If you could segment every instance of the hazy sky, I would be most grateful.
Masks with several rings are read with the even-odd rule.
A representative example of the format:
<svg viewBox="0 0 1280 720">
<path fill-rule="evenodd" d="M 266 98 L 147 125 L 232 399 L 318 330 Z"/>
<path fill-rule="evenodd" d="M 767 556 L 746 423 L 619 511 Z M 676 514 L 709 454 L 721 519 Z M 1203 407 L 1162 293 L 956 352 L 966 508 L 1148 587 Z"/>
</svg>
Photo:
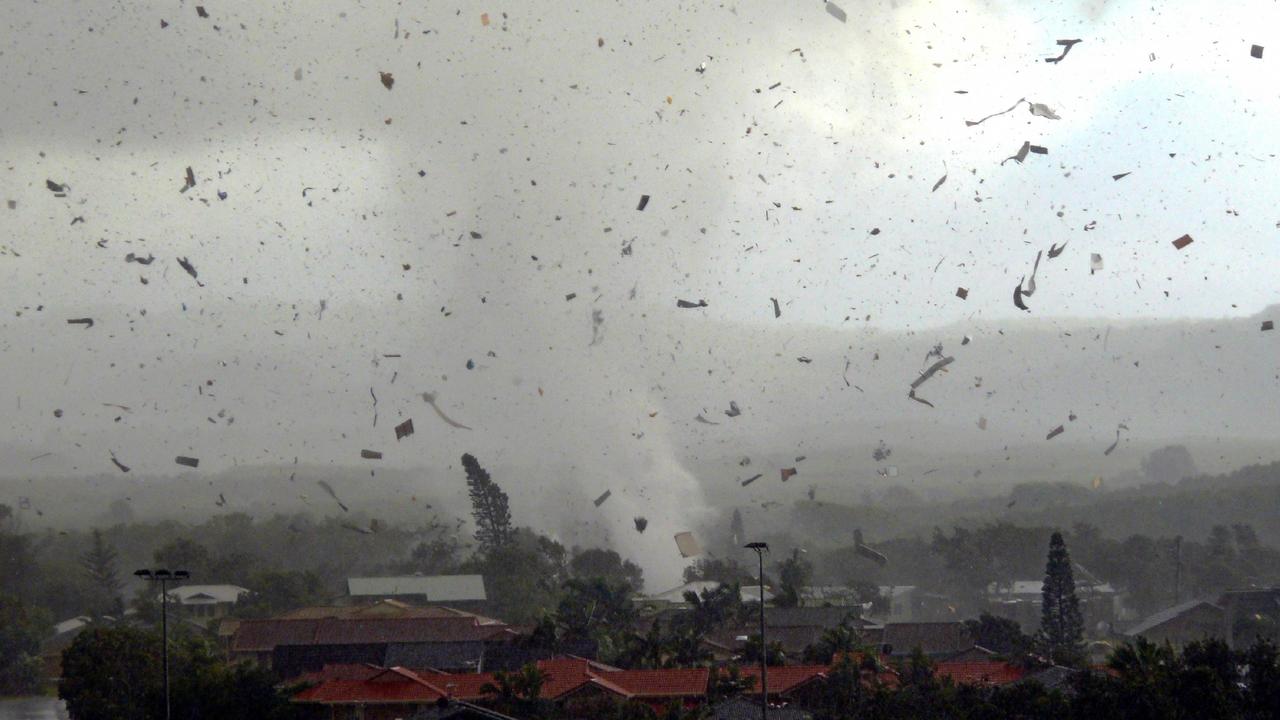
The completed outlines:
<svg viewBox="0 0 1280 720">
<path fill-rule="evenodd" d="M 614 498 L 620 529 L 636 514 L 696 508 L 699 494 L 677 456 L 731 452 L 722 439 L 689 448 L 690 415 L 765 391 L 767 380 L 708 398 L 670 397 L 665 362 L 702 353 L 701 371 L 720 383 L 735 372 L 733 357 L 714 357 L 701 334 L 758 326 L 905 329 L 975 326 L 990 334 L 1027 316 L 1012 305 L 1012 288 L 1051 243 L 1069 243 L 1060 258 L 1040 262 L 1031 316 L 1122 319 L 1248 316 L 1277 301 L 1280 219 L 1274 188 L 1280 12 L 1274 2 L 842 2 L 843 24 L 818 1 L 589 3 L 205 2 L 203 19 L 192 2 L 10 2 L 0 48 L 0 86 L 8 99 L 0 125 L 1 283 L 7 308 L 0 323 L 8 473 L 100 471 L 113 453 L 142 472 L 174 472 L 173 455 L 198 455 L 210 472 L 243 463 L 358 463 L 359 448 L 384 449 L 395 466 L 449 465 L 465 450 L 514 465 L 561 461 L 647 483 L 661 499 Z M 762 348 L 795 385 L 805 347 Z M 430 389 L 471 432 L 444 427 L 419 397 Z M 1027 103 L 973 128 L 965 125 L 1022 99 L 1048 105 L 1061 119 L 1031 116 Z M 396 445 L 390 428 L 412 416 L 419 434 Z M 1002 165 L 1026 140 L 1049 151 Z M 1045 63 L 1065 38 L 1082 39 L 1060 63 Z M 822 398 L 784 414 L 822 419 Z M 1033 418 L 1014 440 L 1042 435 L 1046 418 Z M 708 301 L 706 309 L 676 309 L 676 298 Z M 1115 412 L 1097 420 L 1101 436 L 1114 430 Z M 1170 243 L 1186 232 L 1196 241 L 1180 252 Z M 1090 253 L 1101 253 L 1106 268 L 1091 275 Z M 754 428 L 783 437 L 800 425 Z M 1080 385 L 1083 399 L 1104 392 L 1101 385 Z M 55 452 L 41 467 L 25 455 Z M 181 193 L 188 165 L 197 185 Z M 69 185 L 62 199 L 45 181 Z M 177 264 L 187 257 L 200 283 Z M 94 328 L 64 323 L 92 316 Z M 937 339 L 924 333 L 918 356 Z"/>
</svg>

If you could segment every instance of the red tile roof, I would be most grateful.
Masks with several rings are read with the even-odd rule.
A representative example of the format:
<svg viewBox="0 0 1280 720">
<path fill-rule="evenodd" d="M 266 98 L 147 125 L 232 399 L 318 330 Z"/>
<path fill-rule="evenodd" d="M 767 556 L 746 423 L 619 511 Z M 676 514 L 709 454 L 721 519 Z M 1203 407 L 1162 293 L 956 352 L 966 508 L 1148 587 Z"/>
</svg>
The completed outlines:
<svg viewBox="0 0 1280 720">
<path fill-rule="evenodd" d="M 662 697 L 667 698 L 704 696 L 707 690 L 711 670 L 704 668 L 689 668 L 687 669 L 641 670 L 630 670 L 602 673 L 596 676 L 626 691 L 630 696 L 639 698 Z"/>
<path fill-rule="evenodd" d="M 446 695 L 443 689 L 402 668 L 389 668 L 369 678 L 358 680 L 329 680 L 299 693 L 292 698 L 296 702 L 330 704 L 422 703 L 433 702 Z"/>
<path fill-rule="evenodd" d="M 802 666 L 769 666 L 767 676 L 767 691 L 770 695 L 786 693 L 804 684 L 817 679 L 825 679 L 829 670 L 827 665 L 804 665 Z M 755 685 L 750 692 L 758 693 L 760 689 L 760 668 L 756 666 L 741 667 L 741 676 L 755 678 Z"/>
<path fill-rule="evenodd" d="M 957 684 L 982 685 L 1005 685 L 1021 679 L 1025 674 L 1025 670 L 1001 661 L 959 661 L 939 663 L 935 669 L 935 676 L 939 678 L 948 678 Z"/>
</svg>

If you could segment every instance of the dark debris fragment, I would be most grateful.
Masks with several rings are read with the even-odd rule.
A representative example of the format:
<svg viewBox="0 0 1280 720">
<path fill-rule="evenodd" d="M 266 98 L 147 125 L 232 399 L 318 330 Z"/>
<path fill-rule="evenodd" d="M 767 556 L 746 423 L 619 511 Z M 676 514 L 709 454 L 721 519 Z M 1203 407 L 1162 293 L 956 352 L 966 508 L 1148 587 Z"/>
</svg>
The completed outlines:
<svg viewBox="0 0 1280 720">
<path fill-rule="evenodd" d="M 1075 44 L 1082 42 L 1082 39 L 1061 39 L 1057 41 L 1057 45 L 1063 48 L 1059 56 L 1044 58 L 1045 62 L 1057 64 L 1065 58 Z"/>
<path fill-rule="evenodd" d="M 701 299 L 695 303 L 681 299 L 677 299 L 677 307 L 685 309 L 708 307 L 708 303 L 704 300 Z"/>
<path fill-rule="evenodd" d="M 199 463 L 199 459 L 185 456 L 176 456 L 175 461 L 177 464 L 193 468 L 198 468 Z"/>
<path fill-rule="evenodd" d="M 395 427 L 395 433 L 397 441 L 414 434 L 414 427 L 412 419 L 408 419 Z"/>
</svg>

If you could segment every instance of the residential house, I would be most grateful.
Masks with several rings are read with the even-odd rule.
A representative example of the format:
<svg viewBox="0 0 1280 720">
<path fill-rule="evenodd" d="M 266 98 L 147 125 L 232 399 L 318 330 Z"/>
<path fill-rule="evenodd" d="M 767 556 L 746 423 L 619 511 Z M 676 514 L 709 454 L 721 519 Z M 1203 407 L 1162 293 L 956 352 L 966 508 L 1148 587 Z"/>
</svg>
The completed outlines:
<svg viewBox="0 0 1280 720">
<path fill-rule="evenodd" d="M 403 576 L 348 578 L 348 597 L 354 601 L 389 598 L 422 603 L 445 604 L 473 609 L 482 608 L 487 599 L 483 577 L 479 575 L 411 575 Z"/>
<path fill-rule="evenodd" d="M 184 585 L 166 591 L 170 602 L 180 606 L 184 619 L 200 627 L 207 627 L 214 621 L 228 616 L 236 604 L 243 597 L 250 593 L 248 589 L 234 585 L 222 584 L 220 585 Z"/>
<path fill-rule="evenodd" d="M 1205 600 L 1191 600 L 1164 609 L 1149 616 L 1128 629 L 1124 634 L 1130 638 L 1143 637 L 1158 644 L 1168 642 L 1175 646 L 1180 647 L 1190 642 L 1216 636 L 1222 636 L 1225 613 L 1222 607 Z"/>
<path fill-rule="evenodd" d="M 967 660 L 961 661 L 949 660 L 938 663 L 933 670 L 935 678 L 949 680 L 957 685 L 969 685 L 990 687 L 1010 684 L 1022 679 L 1027 672 L 1023 669 L 1002 660 Z"/>
<path fill-rule="evenodd" d="M 1280 587 L 1226 591 L 1216 603 L 1224 609 L 1224 615 L 1222 629 L 1218 635 L 1226 638 L 1229 645 L 1234 649 L 1244 649 L 1250 646 L 1258 636 L 1268 637 L 1273 641 L 1280 640 L 1277 630 L 1280 625 Z"/>
<path fill-rule="evenodd" d="M 883 654 L 893 658 L 904 658 L 912 654 L 915 648 L 919 648 L 928 656 L 935 659 L 946 659 L 974 648 L 975 644 L 963 622 L 928 622 L 894 623 L 884 624 L 882 636 Z"/>
<path fill-rule="evenodd" d="M 311 717 L 338 720 L 388 720 L 408 717 L 446 702 L 474 702 L 492 701 L 494 696 L 484 688 L 496 683 L 493 673 L 446 674 L 396 668 L 368 669 L 352 667 L 339 670 L 325 670 L 327 678 L 295 695 L 292 701 L 309 708 Z M 705 701 L 710 671 L 705 668 L 658 670 L 622 670 L 578 658 L 538 661 L 537 666 L 547 675 L 539 697 L 566 707 L 589 705 L 596 698 L 610 698 L 644 703 L 657 711 L 675 703 L 693 707 Z"/>
<path fill-rule="evenodd" d="M 1039 626 L 1040 620 L 1043 580 L 1016 580 L 1008 583 L 991 583 L 987 590 L 987 601 L 991 614 L 1017 621 L 1025 633 L 1033 632 Z M 1086 631 L 1106 631 L 1119 619 L 1125 616 L 1120 595 L 1109 583 L 1087 581 L 1080 578 L 1076 583 L 1076 595 L 1080 603 Z"/>
<path fill-rule="evenodd" d="M 808 647 L 817 643 L 825 632 L 847 622 L 857 629 L 867 643 L 877 643 L 879 639 L 879 626 L 860 617 L 861 605 L 839 607 L 835 606 L 782 608 L 765 606 L 766 637 L 769 643 L 780 643 L 788 661 L 798 661 Z M 718 660 L 729 660 L 742 653 L 748 638 L 759 634 L 759 623 L 754 618 L 739 624 L 724 628 L 707 636 L 704 643 Z"/>
<path fill-rule="evenodd" d="M 642 601 L 660 606 L 685 605 L 684 592 L 692 592 L 700 596 L 706 592 L 712 592 L 720 587 L 721 583 L 717 581 L 693 581 L 663 592 L 643 597 Z M 759 585 L 740 584 L 740 596 L 743 603 L 758 603 L 761 593 Z M 766 603 L 771 602 L 775 596 L 767 586 L 762 593 Z"/>
<path fill-rule="evenodd" d="M 228 649 L 231 660 L 251 660 L 271 668 L 283 679 L 322 669 L 327 664 L 351 664 L 368 663 L 385 667 L 389 661 L 411 661 L 414 667 L 433 667 L 444 670 L 472 671 L 485 668 L 488 656 L 509 646 L 520 635 L 516 629 L 493 619 L 454 610 L 388 606 L 384 604 L 365 608 L 343 608 L 331 613 L 315 608 L 307 608 L 279 618 L 260 620 L 243 620 L 238 623 Z M 523 664 L 526 658 L 517 658 L 505 664 Z"/>
</svg>

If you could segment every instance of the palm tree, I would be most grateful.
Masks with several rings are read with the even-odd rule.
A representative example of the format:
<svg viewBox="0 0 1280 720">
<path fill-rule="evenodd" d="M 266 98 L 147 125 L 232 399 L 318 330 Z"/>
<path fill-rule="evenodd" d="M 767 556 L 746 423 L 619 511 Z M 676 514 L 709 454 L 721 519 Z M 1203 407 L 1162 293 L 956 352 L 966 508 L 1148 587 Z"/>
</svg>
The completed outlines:
<svg viewBox="0 0 1280 720">
<path fill-rule="evenodd" d="M 1139 635 L 1133 642 L 1122 645 L 1114 651 L 1108 661 L 1108 666 L 1117 671 L 1125 681 L 1142 685 L 1148 685 L 1169 674 L 1174 668 L 1176 654 L 1168 643 L 1158 645 Z"/>
</svg>

